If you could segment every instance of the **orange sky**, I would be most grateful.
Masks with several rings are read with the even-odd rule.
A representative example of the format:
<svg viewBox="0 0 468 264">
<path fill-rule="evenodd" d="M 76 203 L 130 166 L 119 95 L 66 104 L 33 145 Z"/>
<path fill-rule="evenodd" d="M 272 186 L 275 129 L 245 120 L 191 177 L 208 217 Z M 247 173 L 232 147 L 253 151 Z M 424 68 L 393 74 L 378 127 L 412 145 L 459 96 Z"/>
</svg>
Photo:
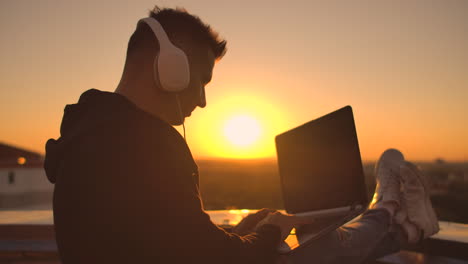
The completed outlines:
<svg viewBox="0 0 468 264">
<path fill-rule="evenodd" d="M 346 105 L 353 105 L 363 160 L 375 159 L 386 147 L 400 148 L 409 160 L 432 160 L 439 157 L 449 160 L 468 161 L 468 73 L 468 1 L 401 0 L 389 1 L 217 1 L 157 1 L 162 6 L 183 6 L 210 24 L 228 40 L 228 53 L 215 67 L 213 81 L 207 87 L 207 108 L 196 111 L 187 122 L 188 141 L 196 158 L 203 157 L 274 156 L 274 135 Z M 2 33 L 0 56 L 0 141 L 42 152 L 46 139 L 59 136 L 59 127 L 65 104 L 76 102 L 81 93 L 90 88 L 113 91 L 118 83 L 123 67 L 127 42 L 139 18 L 144 17 L 155 1 L 82 1 L 20 0 L 0 2 L 0 29 Z M 222 137 L 222 125 L 230 116 L 247 111 L 260 122 L 266 132 L 257 143 L 257 149 L 249 151 L 232 148 Z"/>
</svg>

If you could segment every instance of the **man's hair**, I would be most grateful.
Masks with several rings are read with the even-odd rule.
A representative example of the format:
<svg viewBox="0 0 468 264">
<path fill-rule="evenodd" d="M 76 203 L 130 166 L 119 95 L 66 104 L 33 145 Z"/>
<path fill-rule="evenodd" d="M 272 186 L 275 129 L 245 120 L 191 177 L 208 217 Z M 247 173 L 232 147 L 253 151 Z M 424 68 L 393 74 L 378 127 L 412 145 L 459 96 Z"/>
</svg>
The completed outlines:
<svg viewBox="0 0 468 264">
<path fill-rule="evenodd" d="M 210 26 L 202 22 L 199 17 L 189 14 L 185 9 L 181 8 L 172 9 L 168 8 L 164 8 L 162 9 L 156 6 L 149 12 L 149 16 L 156 19 L 162 25 L 172 43 L 176 43 L 182 41 L 179 36 L 184 36 L 192 42 L 191 44 L 200 45 L 206 45 L 211 49 L 214 54 L 216 59 L 218 60 L 222 58 L 226 52 L 226 40 L 220 38 L 218 33 L 212 30 Z M 139 26 L 130 39 L 128 45 L 127 55 L 132 53 L 136 48 L 137 50 L 142 37 L 142 33 Z M 184 50 L 184 47 L 178 47 L 181 48 Z"/>
</svg>

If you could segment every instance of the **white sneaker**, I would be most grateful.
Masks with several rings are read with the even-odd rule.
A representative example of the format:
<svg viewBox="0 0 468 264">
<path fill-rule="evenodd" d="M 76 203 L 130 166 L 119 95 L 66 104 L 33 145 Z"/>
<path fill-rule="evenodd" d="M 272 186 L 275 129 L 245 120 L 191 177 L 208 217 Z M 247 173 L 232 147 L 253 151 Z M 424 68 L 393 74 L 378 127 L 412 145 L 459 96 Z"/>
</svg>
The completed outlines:
<svg viewBox="0 0 468 264">
<path fill-rule="evenodd" d="M 429 185 L 427 179 L 415 165 L 409 162 L 405 162 L 405 164 L 401 166 L 400 171 L 402 179 L 402 187 L 403 191 L 402 196 L 402 202 L 405 206 L 399 209 L 402 210 L 395 215 L 396 222 L 400 222 L 404 218 L 418 227 L 422 232 L 422 238 L 426 238 L 438 232 L 439 230 L 438 220 L 431 203 L 429 192 Z"/>
<path fill-rule="evenodd" d="M 401 225 L 406 221 L 407 221 L 407 210 L 406 200 L 402 198 L 404 194 L 401 191 L 401 196 L 400 204 L 399 208 L 395 214 L 394 219 L 393 219 L 396 224 L 400 224 Z M 405 187 L 401 186 L 402 189 Z"/>
<path fill-rule="evenodd" d="M 401 152 L 395 149 L 387 149 L 381 156 L 379 160 L 376 165 L 375 174 L 377 184 L 373 199 L 369 207 L 372 208 L 378 208 L 382 202 L 395 202 L 399 207 L 400 201 L 400 167 L 404 162 L 404 157 Z"/>
<path fill-rule="evenodd" d="M 400 225 L 406 235 L 407 241 L 407 242 L 411 244 L 414 243 L 418 243 L 421 239 L 421 234 L 422 230 L 417 226 L 413 223 L 408 220 L 407 207 L 406 200 L 402 198 L 404 197 L 402 192 L 401 197 L 402 197 L 400 201 L 400 207 L 395 214 L 394 219 L 393 217 L 394 223 L 395 223 Z"/>
</svg>

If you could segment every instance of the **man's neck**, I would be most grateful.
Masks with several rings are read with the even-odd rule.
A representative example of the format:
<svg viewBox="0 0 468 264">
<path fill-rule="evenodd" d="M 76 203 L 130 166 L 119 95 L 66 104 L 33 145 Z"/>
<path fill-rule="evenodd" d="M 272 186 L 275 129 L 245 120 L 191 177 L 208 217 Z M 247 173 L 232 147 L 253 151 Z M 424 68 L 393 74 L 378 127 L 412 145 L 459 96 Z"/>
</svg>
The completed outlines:
<svg viewBox="0 0 468 264">
<path fill-rule="evenodd" d="M 114 92 L 117 93 L 125 97 L 133 103 L 140 109 L 154 116 L 166 121 L 163 114 L 156 91 L 152 90 L 154 88 L 146 82 L 136 81 L 137 80 L 127 81 L 123 77 L 121 81 Z"/>
</svg>

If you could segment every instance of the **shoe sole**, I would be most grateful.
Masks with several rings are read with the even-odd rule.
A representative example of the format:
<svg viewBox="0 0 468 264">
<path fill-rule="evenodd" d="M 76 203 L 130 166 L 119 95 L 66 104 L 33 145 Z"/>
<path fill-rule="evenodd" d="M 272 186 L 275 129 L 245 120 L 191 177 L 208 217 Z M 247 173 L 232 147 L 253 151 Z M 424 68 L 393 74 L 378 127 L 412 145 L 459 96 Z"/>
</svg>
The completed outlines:
<svg viewBox="0 0 468 264">
<path fill-rule="evenodd" d="M 425 210 L 428 222 L 427 224 L 431 227 L 429 234 L 423 234 L 423 237 L 426 238 L 432 235 L 438 233 L 439 229 L 438 219 L 432 206 L 432 204 L 430 200 L 430 187 L 429 183 L 427 179 L 414 164 L 408 162 L 408 167 L 418 178 L 419 182 L 421 182 L 423 186 L 424 190 L 425 198 L 424 205 L 425 203 Z"/>
</svg>

